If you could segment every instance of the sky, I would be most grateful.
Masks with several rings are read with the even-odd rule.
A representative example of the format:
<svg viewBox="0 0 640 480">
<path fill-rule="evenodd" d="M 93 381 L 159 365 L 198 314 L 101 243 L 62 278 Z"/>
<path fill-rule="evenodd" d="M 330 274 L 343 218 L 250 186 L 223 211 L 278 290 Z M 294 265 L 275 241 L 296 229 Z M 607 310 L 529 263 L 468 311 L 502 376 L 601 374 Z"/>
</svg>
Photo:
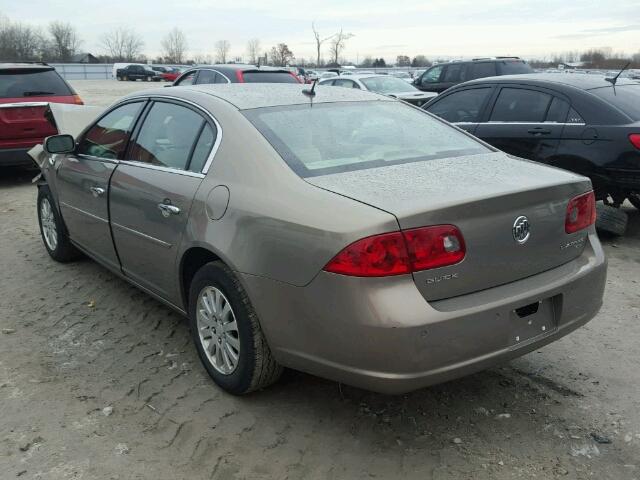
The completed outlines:
<svg viewBox="0 0 640 480">
<path fill-rule="evenodd" d="M 461 58 L 481 56 L 515 55 L 527 58 L 539 58 L 555 53 L 605 47 L 630 54 L 640 52 L 640 0 L 617 0 L 611 3 L 600 0 L 480 0 L 221 0 L 82 0 L 0 0 L 0 13 L 12 20 L 45 27 L 52 20 L 67 21 L 75 25 L 83 42 L 81 50 L 96 54 L 104 53 L 100 47 L 101 33 L 120 26 L 130 26 L 144 38 L 144 52 L 151 57 L 161 54 L 161 38 L 174 26 L 186 33 L 190 56 L 213 54 L 216 40 L 227 39 L 231 45 L 231 57 L 246 55 L 247 39 L 260 38 L 262 49 L 267 50 L 277 43 L 285 42 L 298 59 L 315 59 L 315 47 L 311 25 L 313 21 L 322 35 L 327 36 L 341 29 L 354 35 L 347 43 L 342 57 L 355 62 L 366 56 L 394 61 L 397 55 L 425 55 L 429 58 Z M 323 55 L 327 60 L 330 54 L 326 50 Z"/>
</svg>

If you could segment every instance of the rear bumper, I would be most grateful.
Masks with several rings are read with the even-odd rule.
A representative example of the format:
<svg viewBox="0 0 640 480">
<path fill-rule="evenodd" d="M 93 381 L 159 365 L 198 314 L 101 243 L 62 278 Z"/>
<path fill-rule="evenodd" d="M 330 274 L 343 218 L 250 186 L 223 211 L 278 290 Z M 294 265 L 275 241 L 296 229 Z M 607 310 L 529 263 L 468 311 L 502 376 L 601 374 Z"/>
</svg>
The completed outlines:
<svg viewBox="0 0 640 480">
<path fill-rule="evenodd" d="M 571 262 L 546 272 L 505 285 L 438 302 L 427 302 L 420 294 L 410 275 L 382 279 L 346 277 L 322 272 L 306 287 L 296 287 L 249 275 L 240 275 L 260 318 L 263 329 L 276 359 L 285 366 L 370 390 L 392 394 L 399 394 L 469 374 L 522 355 L 560 338 L 592 319 L 601 307 L 606 277 L 606 260 L 596 235 L 592 232 L 582 255 Z M 539 313 L 522 319 L 513 310 L 542 301 Z"/>
<path fill-rule="evenodd" d="M 0 149 L 0 167 L 17 166 L 30 166 L 35 167 L 37 166 L 33 159 L 27 153 L 31 147 L 29 148 L 5 149 Z"/>
</svg>

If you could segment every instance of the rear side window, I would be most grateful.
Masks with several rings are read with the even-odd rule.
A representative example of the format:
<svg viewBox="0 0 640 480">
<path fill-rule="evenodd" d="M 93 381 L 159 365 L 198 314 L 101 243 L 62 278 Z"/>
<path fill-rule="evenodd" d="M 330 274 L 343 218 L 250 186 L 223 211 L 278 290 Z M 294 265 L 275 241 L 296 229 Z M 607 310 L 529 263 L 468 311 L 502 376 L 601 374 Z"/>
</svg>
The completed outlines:
<svg viewBox="0 0 640 480">
<path fill-rule="evenodd" d="M 545 118 L 549 105 L 552 99 L 551 95 L 533 90 L 510 88 L 502 88 L 491 114 L 490 121 L 499 122 L 543 122 Z"/>
<path fill-rule="evenodd" d="M 216 133 L 209 124 L 205 124 L 203 129 L 195 146 L 190 163 L 189 162 L 188 170 L 194 172 L 201 172 L 211 151 L 216 139 Z"/>
<path fill-rule="evenodd" d="M 200 115 L 188 108 L 170 103 L 156 102 L 148 113 L 132 146 L 129 158 L 131 160 L 177 169 L 186 170 L 192 149 L 201 130 L 204 120 Z"/>
<path fill-rule="evenodd" d="M 640 85 L 618 85 L 615 87 L 609 87 L 597 88 L 589 91 L 592 93 L 616 107 L 631 118 L 636 121 L 640 120 Z"/>
<path fill-rule="evenodd" d="M 143 102 L 136 102 L 123 105 L 115 109 L 103 117 L 92 127 L 87 132 L 82 139 L 78 148 L 78 153 L 86 155 L 109 159 L 121 159 L 135 120 Z"/>
<path fill-rule="evenodd" d="M 209 70 L 200 70 L 200 72 L 197 79 L 197 84 L 211 84 L 216 83 L 217 73 L 213 71 Z"/>
<path fill-rule="evenodd" d="M 284 72 L 272 72 L 264 71 L 262 72 L 243 72 L 243 81 L 246 83 L 299 83 L 298 81 L 292 74 Z"/>
<path fill-rule="evenodd" d="M 464 64 L 453 64 L 451 65 L 445 66 L 444 71 L 444 77 L 442 81 L 446 83 L 458 83 L 464 81 L 463 68 L 464 70 Z"/>
<path fill-rule="evenodd" d="M 359 88 L 359 87 L 354 81 L 345 79 L 338 79 L 334 81 L 333 85 L 348 88 Z"/>
<path fill-rule="evenodd" d="M 492 151 L 473 138 L 458 131 L 445 123 L 401 102 L 370 101 L 293 105 L 246 110 L 242 112 L 264 136 L 293 170 L 302 177 L 316 176 L 404 163 L 428 161 L 444 158 L 485 153 Z"/>
<path fill-rule="evenodd" d="M 71 89 L 55 70 L 38 70 L 17 69 L 13 70 L 0 70 L 0 98 L 16 98 L 46 96 L 69 96 L 75 94 Z"/>
<path fill-rule="evenodd" d="M 569 103 L 559 98 L 554 97 L 549 108 L 546 118 L 545 122 L 563 123 L 566 121 L 568 110 L 569 112 Z"/>
<path fill-rule="evenodd" d="M 483 62 L 479 63 L 472 63 L 468 65 L 466 79 L 469 80 L 480 78 L 484 78 L 494 76 L 496 76 L 496 67 L 495 62 Z"/>
<path fill-rule="evenodd" d="M 511 61 L 503 61 L 499 63 L 500 74 L 503 75 L 520 74 L 533 73 L 534 71 L 530 65 L 523 61 L 517 60 L 513 60 Z"/>
<path fill-rule="evenodd" d="M 482 107 L 491 91 L 490 87 L 484 88 L 477 88 L 459 91 L 448 95 L 442 99 L 429 106 L 428 111 L 452 123 L 461 122 L 478 122 Z"/>
</svg>

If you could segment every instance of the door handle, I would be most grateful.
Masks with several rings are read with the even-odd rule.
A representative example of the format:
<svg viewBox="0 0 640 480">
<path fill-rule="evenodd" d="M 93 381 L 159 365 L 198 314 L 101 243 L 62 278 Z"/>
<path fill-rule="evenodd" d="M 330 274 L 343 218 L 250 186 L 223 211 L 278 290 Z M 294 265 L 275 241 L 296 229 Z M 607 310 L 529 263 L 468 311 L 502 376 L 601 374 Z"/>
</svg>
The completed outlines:
<svg viewBox="0 0 640 480">
<path fill-rule="evenodd" d="M 105 193 L 105 189 L 100 187 L 94 186 L 92 187 L 91 187 L 88 189 L 92 192 L 93 196 L 97 198 Z"/>
<path fill-rule="evenodd" d="M 174 205 L 162 203 L 161 202 L 158 206 L 158 207 L 162 214 L 165 218 L 169 217 L 171 215 L 176 215 L 180 213 L 181 212 L 180 208 Z"/>
<path fill-rule="evenodd" d="M 544 135 L 551 134 L 551 131 L 546 129 L 542 127 L 537 127 L 527 131 L 527 133 L 534 135 Z"/>
</svg>

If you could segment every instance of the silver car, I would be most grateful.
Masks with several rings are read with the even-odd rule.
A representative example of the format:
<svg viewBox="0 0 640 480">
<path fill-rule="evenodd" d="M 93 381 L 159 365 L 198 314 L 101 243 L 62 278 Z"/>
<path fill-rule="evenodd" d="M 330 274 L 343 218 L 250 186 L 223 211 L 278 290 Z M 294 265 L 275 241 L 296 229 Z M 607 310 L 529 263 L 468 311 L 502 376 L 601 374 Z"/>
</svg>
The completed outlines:
<svg viewBox="0 0 640 480">
<path fill-rule="evenodd" d="M 286 366 L 375 391 L 397 394 L 465 375 L 534 350 L 571 332 L 591 319 L 601 306 L 606 273 L 606 261 L 594 229 L 594 198 L 588 178 L 506 155 L 432 115 L 397 100 L 359 90 L 282 84 L 262 85 L 231 84 L 162 89 L 132 94 L 115 104 L 78 136 L 59 135 L 46 138 L 37 208 L 44 245 L 55 261 L 70 261 L 81 252 L 189 318 L 193 339 L 205 368 L 221 388 L 238 395 L 272 384 Z"/>
<path fill-rule="evenodd" d="M 420 107 L 438 94 L 434 92 L 423 92 L 404 80 L 392 75 L 364 74 L 354 74 L 347 77 L 341 76 L 328 79 L 323 79 L 319 81 L 319 85 L 328 86 L 337 86 L 341 87 L 365 90 L 389 96 L 393 98 L 397 98 L 406 102 Z"/>
</svg>

